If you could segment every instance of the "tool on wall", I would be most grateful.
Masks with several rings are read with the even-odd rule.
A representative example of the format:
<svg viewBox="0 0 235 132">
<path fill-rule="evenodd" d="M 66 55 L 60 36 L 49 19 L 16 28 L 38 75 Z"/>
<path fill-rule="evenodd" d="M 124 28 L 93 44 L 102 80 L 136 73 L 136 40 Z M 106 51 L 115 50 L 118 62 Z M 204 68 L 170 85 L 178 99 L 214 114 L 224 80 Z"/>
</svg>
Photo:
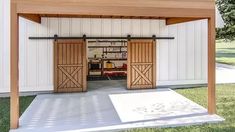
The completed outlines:
<svg viewBox="0 0 235 132">
<path fill-rule="evenodd" d="M 114 63 L 109 60 L 106 62 L 106 68 L 112 69 L 110 68 L 115 68 L 115 63 Z"/>
</svg>

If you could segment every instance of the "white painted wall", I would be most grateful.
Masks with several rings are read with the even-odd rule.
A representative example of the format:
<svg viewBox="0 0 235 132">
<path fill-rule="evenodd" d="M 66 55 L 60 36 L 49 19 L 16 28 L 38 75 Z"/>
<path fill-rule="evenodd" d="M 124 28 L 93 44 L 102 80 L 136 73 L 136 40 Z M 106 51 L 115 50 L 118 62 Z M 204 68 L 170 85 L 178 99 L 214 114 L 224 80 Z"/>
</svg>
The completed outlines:
<svg viewBox="0 0 235 132">
<path fill-rule="evenodd" d="M 53 90 L 53 60 L 53 49 L 51 40 L 29 40 L 28 36 L 52 36 L 57 33 L 60 36 L 81 36 L 85 34 L 88 36 L 127 36 L 127 34 L 131 34 L 133 36 L 152 36 L 154 33 L 158 36 L 172 36 L 176 38 L 173 40 L 157 40 L 157 81 L 158 85 L 198 84 L 206 83 L 207 77 L 207 20 L 202 20 L 169 26 L 166 26 L 164 20 L 149 20 L 127 19 L 100 19 L 78 18 L 42 18 L 42 24 L 37 24 L 27 20 L 20 18 L 20 91 L 36 91 Z M 5 0 L 1 0 L 0 25 L 0 43 L 1 41 L 0 50 L 0 92 L 9 92 L 9 5 Z"/>
<path fill-rule="evenodd" d="M 10 24 L 9 22 L 10 18 L 10 14 L 9 9 L 10 11 L 10 5 L 8 0 L 0 0 L 0 93 L 9 91 L 10 71 L 9 72 L 10 68 L 9 69 L 10 65 L 9 66 L 10 59 L 9 53 L 10 44 L 9 46 L 10 34 L 9 28 L 10 30 Z"/>
</svg>

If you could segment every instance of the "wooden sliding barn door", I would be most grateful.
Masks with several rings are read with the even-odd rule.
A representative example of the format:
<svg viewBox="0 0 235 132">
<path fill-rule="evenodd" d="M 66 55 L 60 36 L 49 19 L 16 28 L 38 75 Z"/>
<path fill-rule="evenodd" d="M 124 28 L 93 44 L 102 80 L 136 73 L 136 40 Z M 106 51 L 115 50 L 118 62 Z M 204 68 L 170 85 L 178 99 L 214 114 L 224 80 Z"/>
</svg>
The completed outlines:
<svg viewBox="0 0 235 132">
<path fill-rule="evenodd" d="M 87 90 L 87 68 L 86 47 L 86 42 L 83 40 L 58 40 L 54 42 L 54 88 L 55 92 L 82 92 Z"/>
<path fill-rule="evenodd" d="M 151 40 L 130 40 L 128 43 L 128 64 L 127 81 L 128 89 L 141 89 L 156 88 L 156 45 L 155 41 Z"/>
</svg>

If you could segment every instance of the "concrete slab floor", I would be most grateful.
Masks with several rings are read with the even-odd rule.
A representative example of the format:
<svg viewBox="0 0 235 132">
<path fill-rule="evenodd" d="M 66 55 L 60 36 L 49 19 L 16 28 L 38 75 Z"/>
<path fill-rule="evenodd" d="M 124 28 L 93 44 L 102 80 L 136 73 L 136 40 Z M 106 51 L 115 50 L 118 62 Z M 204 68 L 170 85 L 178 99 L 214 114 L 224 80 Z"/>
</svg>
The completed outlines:
<svg viewBox="0 0 235 132">
<path fill-rule="evenodd" d="M 208 115 L 205 108 L 202 107 L 169 89 L 133 90 L 126 90 L 126 81 L 93 81 L 88 83 L 88 92 L 84 93 L 60 94 L 44 94 L 38 95 L 29 107 L 20 118 L 20 128 L 15 130 L 11 130 L 11 132 L 70 132 L 93 131 L 107 131 L 143 127 L 170 127 L 199 124 L 208 123 L 215 123 L 225 120 L 217 115 Z M 161 107 L 156 106 L 158 109 L 153 112 L 155 113 L 150 113 L 143 112 L 148 110 L 139 111 L 140 117 L 142 113 L 144 117 L 151 117 L 149 118 L 128 118 L 128 113 L 131 117 L 132 111 L 127 111 L 143 105 L 135 98 L 141 98 L 149 102 L 145 104 L 151 105 L 151 103 L 160 103 Z M 166 101 L 170 96 L 175 102 L 179 102 L 177 105 L 173 106 L 171 100 Z M 121 110 L 124 104 L 126 104 L 124 109 L 127 113 L 123 115 L 126 112 Z M 152 94 L 151 98 L 145 98 Z M 187 107 L 187 112 L 183 109 Z M 156 114 L 161 111 L 160 115 Z M 156 95 L 163 95 L 165 96 L 158 96 Z M 160 93 L 164 91 L 164 94 Z M 169 116 L 169 110 L 171 113 Z M 169 105 L 169 101 L 170 103 L 172 106 Z M 125 119 L 124 121 L 120 119 Z"/>
<path fill-rule="evenodd" d="M 235 67 L 230 65 L 225 64 L 221 64 L 217 63 L 216 66 L 216 84 L 222 84 L 235 83 L 235 76 L 234 78 L 235 72 Z"/>
</svg>

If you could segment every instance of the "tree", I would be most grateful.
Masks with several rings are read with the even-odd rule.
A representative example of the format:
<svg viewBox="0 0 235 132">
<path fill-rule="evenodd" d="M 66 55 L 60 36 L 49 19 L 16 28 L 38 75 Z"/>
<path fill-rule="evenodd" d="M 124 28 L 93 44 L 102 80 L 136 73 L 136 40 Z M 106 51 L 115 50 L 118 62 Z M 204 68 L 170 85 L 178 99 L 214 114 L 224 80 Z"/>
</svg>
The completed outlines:
<svg viewBox="0 0 235 132">
<path fill-rule="evenodd" d="M 235 0 L 217 0 L 216 2 L 219 12 L 220 12 L 225 23 L 225 26 L 223 28 L 217 29 L 217 38 L 222 39 L 230 40 L 234 40 L 235 38 Z"/>
</svg>

